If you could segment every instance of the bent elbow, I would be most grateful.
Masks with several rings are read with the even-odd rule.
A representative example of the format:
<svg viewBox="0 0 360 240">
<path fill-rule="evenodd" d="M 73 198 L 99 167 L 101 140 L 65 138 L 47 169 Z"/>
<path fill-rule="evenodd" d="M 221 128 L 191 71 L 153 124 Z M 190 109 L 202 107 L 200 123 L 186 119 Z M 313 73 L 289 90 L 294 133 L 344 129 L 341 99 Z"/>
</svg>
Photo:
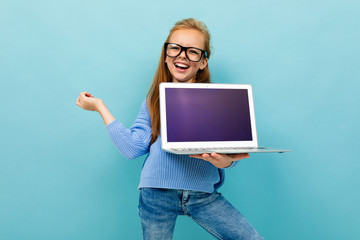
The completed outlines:
<svg viewBox="0 0 360 240">
<path fill-rule="evenodd" d="M 123 154 L 124 157 L 130 160 L 132 160 L 137 158 L 141 156 L 141 155 L 129 153 L 125 154 Z"/>
<path fill-rule="evenodd" d="M 141 149 L 136 148 L 132 149 L 127 149 L 127 151 L 120 151 L 123 155 L 125 157 L 130 160 L 135 159 L 142 156 L 147 153 L 146 149 Z"/>
</svg>

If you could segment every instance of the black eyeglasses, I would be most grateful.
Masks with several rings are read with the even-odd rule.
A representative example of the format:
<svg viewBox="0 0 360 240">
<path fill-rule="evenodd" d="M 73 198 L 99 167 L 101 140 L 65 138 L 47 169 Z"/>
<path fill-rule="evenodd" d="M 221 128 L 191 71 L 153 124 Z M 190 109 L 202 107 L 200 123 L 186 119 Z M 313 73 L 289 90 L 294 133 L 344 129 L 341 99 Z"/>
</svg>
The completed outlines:
<svg viewBox="0 0 360 240">
<path fill-rule="evenodd" d="M 204 50 L 198 48 L 192 47 L 184 47 L 178 44 L 172 43 L 165 43 L 164 46 L 165 51 L 166 55 L 173 58 L 178 56 L 184 51 L 187 58 L 189 60 L 193 62 L 199 62 L 204 54 L 205 58 L 207 58 L 207 52 Z"/>
</svg>

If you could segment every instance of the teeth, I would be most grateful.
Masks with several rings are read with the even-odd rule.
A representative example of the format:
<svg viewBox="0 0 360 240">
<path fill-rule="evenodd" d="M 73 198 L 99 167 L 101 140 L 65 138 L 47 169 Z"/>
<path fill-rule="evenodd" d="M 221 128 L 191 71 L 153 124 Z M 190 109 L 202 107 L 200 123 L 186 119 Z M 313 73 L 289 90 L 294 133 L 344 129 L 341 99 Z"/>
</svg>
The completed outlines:
<svg viewBox="0 0 360 240">
<path fill-rule="evenodd" d="M 184 64 L 178 63 L 174 64 L 179 67 L 188 68 L 188 66 Z"/>
</svg>

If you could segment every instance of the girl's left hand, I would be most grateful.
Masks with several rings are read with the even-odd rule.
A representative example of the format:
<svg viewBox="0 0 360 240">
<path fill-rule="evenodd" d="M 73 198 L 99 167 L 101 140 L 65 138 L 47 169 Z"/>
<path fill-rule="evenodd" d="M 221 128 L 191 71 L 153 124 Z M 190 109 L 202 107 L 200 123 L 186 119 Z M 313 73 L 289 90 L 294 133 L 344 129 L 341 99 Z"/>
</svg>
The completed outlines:
<svg viewBox="0 0 360 240">
<path fill-rule="evenodd" d="M 214 153 L 208 154 L 209 153 L 204 153 L 202 154 L 194 155 L 190 155 L 190 157 L 201 159 L 202 159 L 209 162 L 218 168 L 224 168 L 229 167 L 232 163 L 233 161 L 237 161 L 245 158 L 249 158 L 249 154 L 248 153 L 232 154 L 231 155 L 225 154 Z"/>
</svg>

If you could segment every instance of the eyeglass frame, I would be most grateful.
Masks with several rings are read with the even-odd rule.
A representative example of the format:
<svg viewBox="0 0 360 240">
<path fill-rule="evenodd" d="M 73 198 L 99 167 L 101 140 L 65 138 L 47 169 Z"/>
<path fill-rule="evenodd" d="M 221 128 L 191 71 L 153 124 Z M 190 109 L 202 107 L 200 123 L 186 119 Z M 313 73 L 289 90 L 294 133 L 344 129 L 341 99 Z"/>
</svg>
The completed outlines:
<svg viewBox="0 0 360 240">
<path fill-rule="evenodd" d="M 187 59 L 192 62 L 199 62 L 201 60 L 204 55 L 206 59 L 207 57 L 208 59 L 207 52 L 208 51 L 199 48 L 193 47 L 184 47 L 180 45 L 179 44 L 166 42 L 165 44 L 164 42 L 164 49 L 166 56 L 174 58 L 177 57 L 184 51 Z M 196 49 L 201 51 L 201 55 L 198 61 L 196 61 L 190 60 L 187 54 L 187 50 L 191 48 Z M 173 44 L 179 46 L 181 49 L 179 53 L 177 54 L 179 55 L 173 56 L 169 56 L 167 53 L 167 47 L 169 44 Z"/>
</svg>

